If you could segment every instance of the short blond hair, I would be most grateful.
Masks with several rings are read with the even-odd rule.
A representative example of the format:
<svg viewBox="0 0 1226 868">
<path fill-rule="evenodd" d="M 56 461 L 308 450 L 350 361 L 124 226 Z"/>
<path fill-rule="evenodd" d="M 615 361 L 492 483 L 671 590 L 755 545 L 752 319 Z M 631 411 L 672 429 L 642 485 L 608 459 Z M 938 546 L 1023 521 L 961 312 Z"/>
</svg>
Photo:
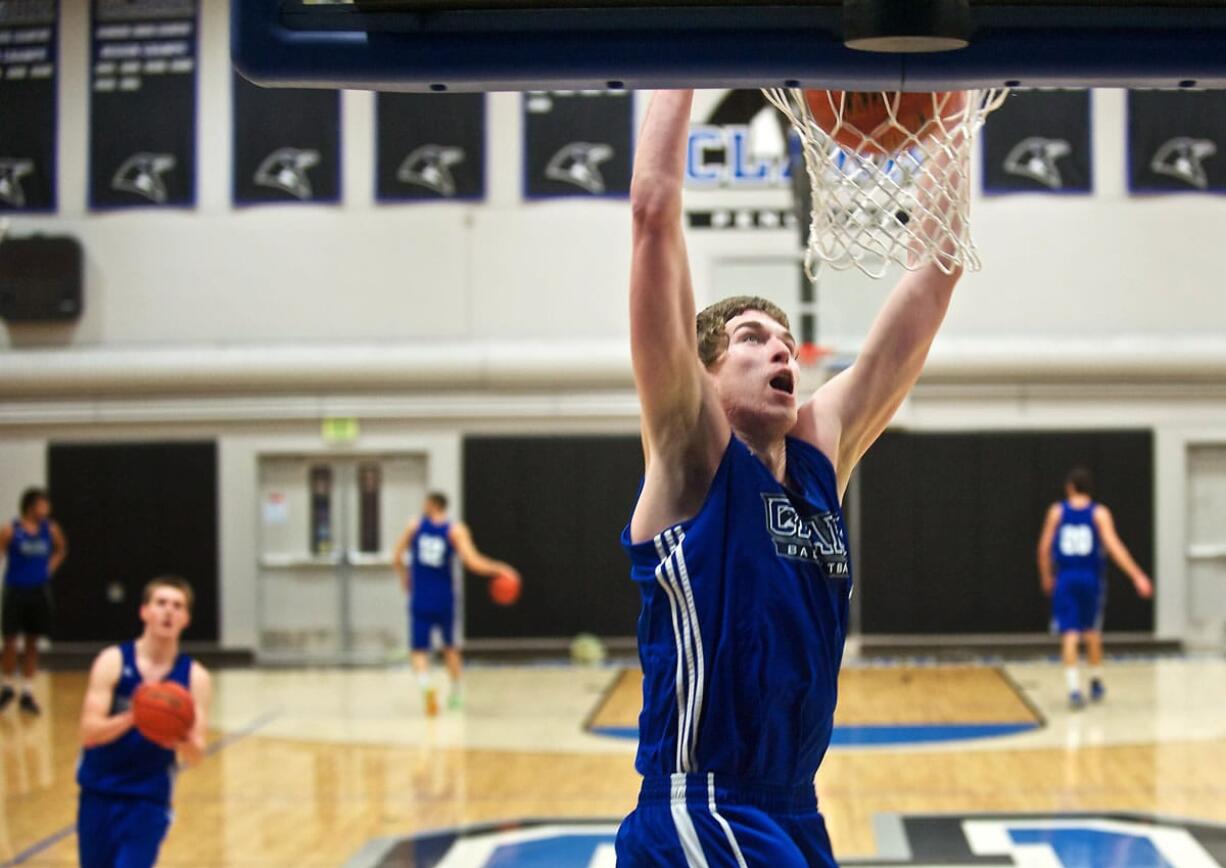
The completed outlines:
<svg viewBox="0 0 1226 868">
<path fill-rule="evenodd" d="M 165 575 L 154 578 L 145 584 L 142 594 L 142 606 L 149 604 L 152 599 L 154 591 L 160 587 L 168 587 L 178 590 L 183 593 L 186 599 L 187 611 L 191 613 L 194 603 L 194 592 L 189 582 L 181 577 L 172 575 Z"/>
<path fill-rule="evenodd" d="M 790 331 L 790 324 L 786 313 L 773 302 L 757 296 L 734 296 L 715 303 L 702 310 L 696 317 L 696 325 L 698 344 L 698 355 L 703 365 L 709 368 L 729 346 L 726 325 L 729 320 L 751 310 L 763 313 Z"/>
</svg>

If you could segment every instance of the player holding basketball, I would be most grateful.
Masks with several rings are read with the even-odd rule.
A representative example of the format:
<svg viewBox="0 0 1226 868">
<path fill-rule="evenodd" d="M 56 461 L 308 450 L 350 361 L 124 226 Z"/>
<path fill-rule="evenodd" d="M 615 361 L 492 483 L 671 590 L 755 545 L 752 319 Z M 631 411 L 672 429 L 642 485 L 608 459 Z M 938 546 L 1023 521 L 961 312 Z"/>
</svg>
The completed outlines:
<svg viewBox="0 0 1226 868">
<path fill-rule="evenodd" d="M 438 629 L 442 636 L 444 661 L 450 678 L 449 707 L 459 709 L 462 703 L 460 684 L 462 669 L 461 653 L 454 640 L 455 600 L 453 580 L 453 559 L 458 553 L 464 567 L 471 572 L 485 576 L 504 574 L 519 578 L 517 571 L 509 564 L 488 558 L 475 547 L 470 529 L 462 521 L 451 521 L 447 514 L 447 497 L 441 493 L 432 491 L 425 499 L 422 515 L 409 521 L 394 548 L 393 559 L 405 593 L 410 595 L 410 633 L 411 663 L 420 685 L 427 714 L 437 714 L 437 700 L 429 675 L 429 653 L 432 630 Z M 411 565 L 406 562 L 406 552 L 411 554 Z"/>
<path fill-rule="evenodd" d="M 1069 472 L 1065 485 L 1066 500 L 1052 504 L 1047 513 L 1038 544 L 1038 565 L 1043 592 L 1052 597 L 1052 622 L 1061 635 L 1062 655 L 1070 706 L 1075 710 L 1085 706 L 1078 669 L 1080 640 L 1084 638 L 1090 670 L 1089 699 L 1098 702 L 1106 694 L 1102 678 L 1102 622 L 1106 598 L 1105 553 L 1129 576 L 1139 596 L 1146 599 L 1152 596 L 1152 581 L 1136 563 L 1117 534 L 1111 512 L 1107 507 L 1094 501 L 1091 475 L 1085 468 L 1077 467 Z M 1053 580 L 1053 564 L 1057 572 Z"/>
<path fill-rule="evenodd" d="M 179 637 L 190 622 L 193 594 L 190 584 L 178 577 L 160 577 L 149 582 L 143 591 L 140 617 L 145 627 L 139 639 L 103 649 L 92 665 L 80 721 L 80 737 L 83 749 L 76 780 L 81 787 L 77 828 L 81 868 L 138 868 L 155 865 L 161 843 L 170 825 L 172 781 L 178 766 L 196 764 L 203 755 L 211 690 L 208 671 L 179 650 Z M 195 703 L 195 722 L 185 739 L 174 744 L 156 744 L 136 730 L 130 703 L 139 685 L 171 680 L 189 690 Z"/>
<path fill-rule="evenodd" d="M 632 360 L 641 407 L 647 474 L 623 539 L 643 601 L 637 632 L 645 685 L 636 768 L 644 777 L 637 809 L 622 822 L 616 845 L 619 866 L 827 866 L 836 864 L 814 790 L 815 775 L 830 740 L 853 579 L 840 503 L 853 468 L 883 430 L 918 377 L 958 279 L 930 265 L 906 274 L 883 305 L 854 364 L 803 401 L 797 396 L 796 344 L 784 313 L 763 298 L 727 298 L 696 315 L 681 221 L 682 188 L 692 96 L 690 92 L 655 93 L 638 142 L 632 187 L 633 239 L 630 303 Z"/>
<path fill-rule="evenodd" d="M 30 714 L 38 714 L 40 710 L 33 694 L 33 682 L 37 671 L 39 638 L 51 633 L 52 608 L 49 582 L 68 553 L 65 538 L 57 523 L 50 518 L 51 504 L 46 492 L 38 488 L 29 488 L 22 494 L 19 505 L 20 516 L 6 526 L 0 527 L 0 549 L 6 561 L 3 584 L 1 632 L 3 636 L 2 668 L 3 680 L 0 684 L 0 712 L 16 698 L 17 648 L 18 636 L 24 636 L 19 707 Z"/>
</svg>

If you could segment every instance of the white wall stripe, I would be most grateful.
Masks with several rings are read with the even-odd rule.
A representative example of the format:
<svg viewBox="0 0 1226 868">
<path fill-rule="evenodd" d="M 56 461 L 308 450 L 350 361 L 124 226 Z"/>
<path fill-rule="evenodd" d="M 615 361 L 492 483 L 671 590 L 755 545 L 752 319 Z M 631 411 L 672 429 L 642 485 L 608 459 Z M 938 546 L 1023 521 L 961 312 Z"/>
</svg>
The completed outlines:
<svg viewBox="0 0 1226 868">
<path fill-rule="evenodd" d="M 715 798 L 715 792 L 714 773 L 708 773 L 708 807 L 711 814 L 723 830 L 738 864 L 739 868 L 747 868 L 746 862 L 730 825 L 717 810 Z"/>
<path fill-rule="evenodd" d="M 671 776 L 672 786 L 671 811 L 674 823 L 686 861 L 687 868 L 709 868 L 708 864 L 691 817 L 688 812 L 685 795 L 686 781 L 686 774 L 678 773 Z"/>
</svg>

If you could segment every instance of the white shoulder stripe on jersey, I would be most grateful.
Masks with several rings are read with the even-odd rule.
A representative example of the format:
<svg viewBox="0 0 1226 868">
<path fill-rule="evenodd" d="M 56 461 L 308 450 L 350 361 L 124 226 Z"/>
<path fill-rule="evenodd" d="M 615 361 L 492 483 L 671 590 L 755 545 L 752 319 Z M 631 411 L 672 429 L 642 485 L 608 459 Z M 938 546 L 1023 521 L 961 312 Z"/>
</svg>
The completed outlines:
<svg viewBox="0 0 1226 868">
<path fill-rule="evenodd" d="M 657 551 L 661 556 L 661 561 L 655 570 L 656 579 L 668 598 L 675 642 L 677 659 L 675 679 L 676 700 L 678 709 L 677 720 L 677 741 L 675 766 L 678 771 L 685 771 L 688 766 L 688 757 L 683 751 L 686 729 L 686 701 L 683 695 L 688 691 L 684 683 L 684 653 L 682 649 L 682 632 L 679 625 L 679 611 L 682 607 L 671 585 L 664 577 L 666 559 L 660 535 L 655 539 Z"/>
<path fill-rule="evenodd" d="M 678 738 L 676 771 L 691 772 L 696 766 L 698 727 L 702 709 L 705 674 L 704 651 L 683 546 L 685 535 L 679 525 L 657 536 L 654 541 L 661 560 L 655 571 L 657 580 L 668 596 L 678 654 L 677 674 Z M 683 680 L 685 684 L 684 697 L 682 687 Z"/>
<path fill-rule="evenodd" d="M 696 608 L 683 548 L 685 533 L 678 528 L 677 535 L 676 561 L 689 617 L 693 628 L 693 639 L 697 670 L 693 685 L 693 711 L 690 721 L 690 764 L 691 770 L 695 768 L 699 727 L 703 703 L 703 695 L 705 679 L 704 662 L 704 651 Z"/>
<path fill-rule="evenodd" d="M 747 864 L 731 827 L 727 821 L 718 811 L 716 807 L 714 773 L 708 773 L 708 810 L 722 828 L 728 841 L 739 868 L 747 868 Z"/>
<path fill-rule="evenodd" d="M 688 688 L 684 712 L 682 764 L 677 771 L 692 771 L 694 766 L 693 733 L 692 723 L 695 715 L 696 689 L 696 672 L 697 668 L 694 637 L 697 627 L 690 615 L 691 610 L 686 601 L 684 591 L 678 578 L 676 560 L 680 553 L 680 549 L 670 531 L 666 531 L 664 536 L 672 549 L 669 559 L 664 562 L 664 569 L 676 597 L 681 616 L 683 647 L 685 655 Z"/>
<path fill-rule="evenodd" d="M 686 774 L 677 773 L 672 776 L 672 792 L 670 808 L 676 830 L 686 861 L 687 868 L 709 868 L 708 864 L 692 819 L 689 814 L 686 802 Z"/>
</svg>

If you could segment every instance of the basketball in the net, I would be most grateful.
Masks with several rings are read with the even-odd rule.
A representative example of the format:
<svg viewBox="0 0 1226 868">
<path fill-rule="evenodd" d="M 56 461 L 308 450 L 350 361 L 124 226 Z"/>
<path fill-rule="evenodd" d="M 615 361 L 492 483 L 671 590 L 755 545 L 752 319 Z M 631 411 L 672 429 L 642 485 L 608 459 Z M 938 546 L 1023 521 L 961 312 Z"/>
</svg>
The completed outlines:
<svg viewBox="0 0 1226 868">
<path fill-rule="evenodd" d="M 489 592 L 493 601 L 499 605 L 506 606 L 513 605 L 519 598 L 521 591 L 521 580 L 515 575 L 508 573 L 499 573 L 492 578 L 489 585 Z"/>
<path fill-rule="evenodd" d="M 176 744 L 185 738 L 195 722 L 195 706 L 190 692 L 175 682 L 143 683 L 133 695 L 132 707 L 136 729 L 149 740 L 166 747 Z"/>
<path fill-rule="evenodd" d="M 911 140 L 919 140 L 939 132 L 943 126 L 956 120 L 965 108 L 965 94 L 961 91 L 934 93 L 872 92 L 805 90 L 805 98 L 816 124 L 830 135 L 841 148 L 866 154 L 894 154 Z"/>
</svg>

